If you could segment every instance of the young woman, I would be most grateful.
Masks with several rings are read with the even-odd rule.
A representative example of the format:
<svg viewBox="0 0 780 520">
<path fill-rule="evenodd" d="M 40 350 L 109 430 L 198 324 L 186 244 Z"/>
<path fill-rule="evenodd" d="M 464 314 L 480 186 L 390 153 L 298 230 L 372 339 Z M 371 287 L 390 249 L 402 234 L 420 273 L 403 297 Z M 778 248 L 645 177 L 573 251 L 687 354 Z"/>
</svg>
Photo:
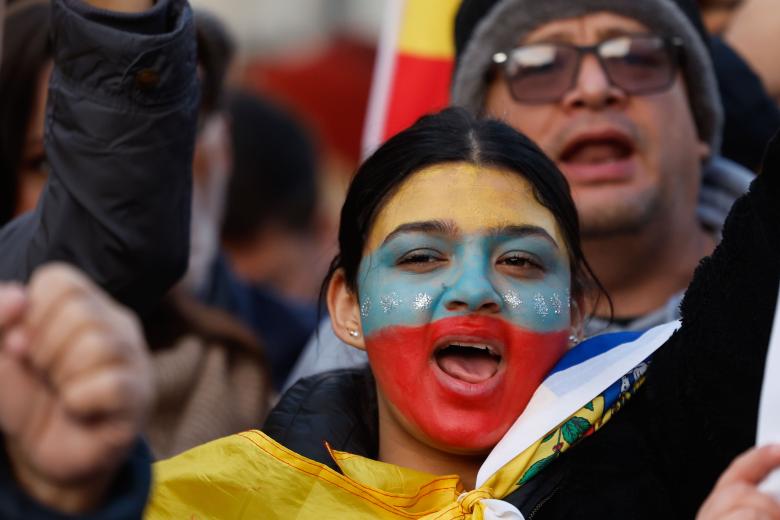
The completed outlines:
<svg viewBox="0 0 780 520">
<path fill-rule="evenodd" d="M 730 461 L 753 443 L 758 397 L 780 273 L 780 211 L 776 204 L 780 150 L 775 150 L 767 170 L 733 209 L 720 249 L 700 267 L 683 306 L 683 324 L 667 326 L 642 335 L 623 333 L 577 343 L 577 332 L 589 303 L 582 299 L 584 285 L 593 282 L 579 249 L 576 214 L 563 177 L 537 147 L 501 122 L 475 120 L 456 108 L 425 118 L 381 147 L 358 171 L 343 207 L 339 249 L 326 294 L 336 334 L 369 354 L 371 372 L 339 372 L 298 384 L 285 395 L 263 433 L 248 432 L 210 443 L 156 466 L 155 487 L 145 514 L 150 518 L 494 518 L 691 518 Z M 26 464 L 24 451 L 11 454 L 14 466 Z"/>
</svg>

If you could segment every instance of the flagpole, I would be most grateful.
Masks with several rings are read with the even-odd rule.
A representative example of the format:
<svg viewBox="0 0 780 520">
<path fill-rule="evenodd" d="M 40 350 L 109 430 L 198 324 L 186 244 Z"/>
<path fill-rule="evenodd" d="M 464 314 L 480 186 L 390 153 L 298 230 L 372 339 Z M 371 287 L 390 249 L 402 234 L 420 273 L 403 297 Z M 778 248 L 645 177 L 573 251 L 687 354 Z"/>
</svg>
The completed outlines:
<svg viewBox="0 0 780 520">
<path fill-rule="evenodd" d="M 381 30 L 373 73 L 367 113 L 362 138 L 362 154 L 363 160 L 369 155 L 383 142 L 385 126 L 389 104 L 395 68 L 397 46 L 406 0 L 386 0 L 385 10 L 383 18 L 384 22 Z"/>
</svg>

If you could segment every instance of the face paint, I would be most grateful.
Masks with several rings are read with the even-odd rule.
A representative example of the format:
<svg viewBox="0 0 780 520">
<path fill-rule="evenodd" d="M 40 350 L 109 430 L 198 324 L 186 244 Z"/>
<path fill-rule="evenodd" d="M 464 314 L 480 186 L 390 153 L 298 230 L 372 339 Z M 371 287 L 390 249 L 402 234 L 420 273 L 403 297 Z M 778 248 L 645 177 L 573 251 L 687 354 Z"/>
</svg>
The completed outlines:
<svg viewBox="0 0 780 520">
<path fill-rule="evenodd" d="M 367 318 L 369 314 L 371 307 L 371 302 L 370 298 L 364 298 L 361 304 L 360 310 L 360 314 L 362 318 Z"/>
<path fill-rule="evenodd" d="M 425 310 L 429 308 L 432 302 L 432 298 L 428 295 L 423 293 L 419 293 L 415 298 L 413 305 L 414 310 Z"/>
<path fill-rule="evenodd" d="M 480 453 L 488 450 L 497 443 L 521 413 L 542 379 L 566 350 L 567 331 L 540 333 L 525 330 L 499 318 L 471 315 L 443 319 L 420 326 L 394 326 L 383 329 L 370 338 L 368 353 L 373 372 L 385 396 L 405 419 L 436 445 L 459 451 Z M 494 367 L 488 359 L 465 358 L 460 360 L 439 360 L 434 352 L 452 342 L 485 345 L 501 357 Z M 494 375 L 480 382 L 469 382 L 448 374 L 466 371 L 471 374 L 495 371 Z M 460 367 L 446 364 L 472 364 Z"/>
<path fill-rule="evenodd" d="M 510 290 L 503 295 L 504 302 L 512 309 L 516 309 L 525 303 L 523 301 L 515 291 Z"/>
<path fill-rule="evenodd" d="M 381 393 L 414 431 L 430 442 L 454 451 L 485 452 L 497 442 L 516 419 L 546 373 L 565 351 L 570 324 L 569 308 L 559 304 L 563 295 L 568 295 L 570 276 L 567 252 L 552 214 L 536 201 L 528 183 L 516 174 L 490 169 L 478 170 L 464 164 L 420 171 L 406 181 L 377 215 L 358 274 L 358 290 L 362 302 L 375 301 L 381 305 L 360 308 L 368 355 Z"/>
<path fill-rule="evenodd" d="M 395 310 L 401 305 L 402 301 L 396 292 L 392 292 L 389 294 L 384 295 L 379 298 L 381 309 L 385 314 L 389 314 Z"/>
</svg>

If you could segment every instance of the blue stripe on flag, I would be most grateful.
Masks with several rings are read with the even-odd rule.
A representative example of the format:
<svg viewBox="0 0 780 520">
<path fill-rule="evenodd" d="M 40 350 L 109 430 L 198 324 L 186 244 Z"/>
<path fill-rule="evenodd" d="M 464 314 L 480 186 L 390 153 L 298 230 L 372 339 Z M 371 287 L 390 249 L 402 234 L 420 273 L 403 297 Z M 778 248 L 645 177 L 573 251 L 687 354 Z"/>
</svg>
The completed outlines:
<svg viewBox="0 0 780 520">
<path fill-rule="evenodd" d="M 635 340 L 641 336 L 644 331 L 639 332 L 631 331 L 624 331 L 620 332 L 607 333 L 589 338 L 567 352 L 564 356 L 553 368 L 549 373 L 547 377 L 572 367 L 604 353 L 618 346 Z"/>
</svg>

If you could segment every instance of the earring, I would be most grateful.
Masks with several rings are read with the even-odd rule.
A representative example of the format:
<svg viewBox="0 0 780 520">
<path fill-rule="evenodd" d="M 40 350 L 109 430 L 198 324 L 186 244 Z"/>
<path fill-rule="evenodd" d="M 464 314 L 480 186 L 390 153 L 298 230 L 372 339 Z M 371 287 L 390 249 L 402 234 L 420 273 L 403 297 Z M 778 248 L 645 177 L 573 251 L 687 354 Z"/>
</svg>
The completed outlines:
<svg viewBox="0 0 780 520">
<path fill-rule="evenodd" d="M 351 337 L 356 338 L 360 336 L 360 333 L 355 329 L 349 329 L 348 332 Z"/>
</svg>

